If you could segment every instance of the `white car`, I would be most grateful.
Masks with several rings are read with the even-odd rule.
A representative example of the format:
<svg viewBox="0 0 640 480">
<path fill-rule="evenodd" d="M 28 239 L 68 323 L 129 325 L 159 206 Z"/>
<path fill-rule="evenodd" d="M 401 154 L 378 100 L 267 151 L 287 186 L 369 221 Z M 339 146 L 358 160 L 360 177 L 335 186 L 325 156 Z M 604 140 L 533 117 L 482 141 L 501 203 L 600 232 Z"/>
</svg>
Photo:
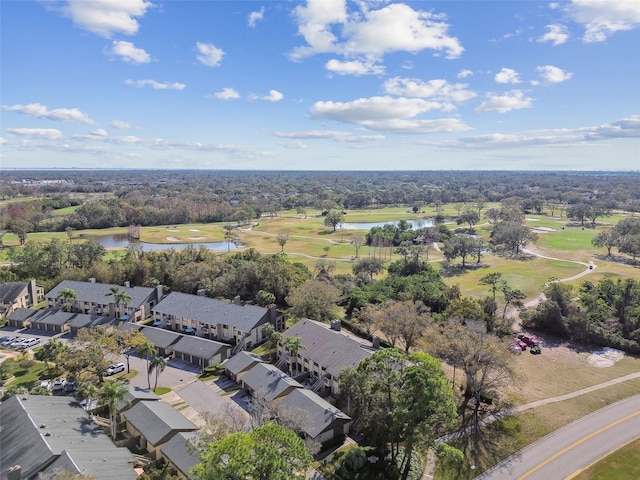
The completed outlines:
<svg viewBox="0 0 640 480">
<path fill-rule="evenodd" d="M 108 367 L 104 374 L 105 376 L 109 376 L 122 372 L 126 369 L 126 367 L 124 363 L 116 363 L 118 364 L 113 364 Z"/>
<path fill-rule="evenodd" d="M 52 386 L 52 383 L 50 379 L 44 379 L 46 380 L 42 380 L 40 384 L 40 387 L 46 388 L 47 390 L 51 390 Z"/>
<path fill-rule="evenodd" d="M 54 381 L 52 388 L 53 391 L 58 391 L 63 390 L 64 387 L 66 383 L 66 379 L 64 378 L 59 378 Z"/>
</svg>

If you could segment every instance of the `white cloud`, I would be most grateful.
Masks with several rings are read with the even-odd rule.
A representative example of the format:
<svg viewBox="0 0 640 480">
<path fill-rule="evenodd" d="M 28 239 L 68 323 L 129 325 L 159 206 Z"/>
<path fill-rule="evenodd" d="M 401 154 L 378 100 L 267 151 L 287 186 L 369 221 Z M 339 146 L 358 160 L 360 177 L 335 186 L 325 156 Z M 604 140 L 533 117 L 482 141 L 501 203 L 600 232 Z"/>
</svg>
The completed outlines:
<svg viewBox="0 0 640 480">
<path fill-rule="evenodd" d="M 115 33 L 130 35 L 137 33 L 139 24 L 136 18 L 142 18 L 153 3 L 142 0 L 67 0 L 66 5 L 61 8 L 62 13 L 71 18 L 75 25 L 83 29 L 104 37 L 109 38 Z"/>
<path fill-rule="evenodd" d="M 127 129 L 132 128 L 131 125 L 127 122 L 120 120 L 113 120 L 110 125 L 112 127 L 118 129 Z"/>
<path fill-rule="evenodd" d="M 135 47 L 133 43 L 125 41 L 116 41 L 114 40 L 110 49 L 106 49 L 105 52 L 110 55 L 120 57 L 120 59 L 126 62 L 136 64 L 142 64 L 151 62 L 151 56 L 143 49 Z"/>
<path fill-rule="evenodd" d="M 544 66 L 540 66 L 536 69 L 540 74 L 546 82 L 553 83 L 558 83 L 571 79 L 574 73 L 564 71 L 557 67 L 550 65 L 546 65 Z"/>
<path fill-rule="evenodd" d="M 524 93 L 520 90 L 512 90 L 502 95 L 489 95 L 489 100 L 481 104 L 476 110 L 480 112 L 490 112 L 505 113 L 513 110 L 517 110 L 532 107 L 533 99 L 529 97 L 525 97 Z"/>
<path fill-rule="evenodd" d="M 457 74 L 457 78 L 463 79 L 473 75 L 473 73 L 471 70 L 463 69 Z"/>
<path fill-rule="evenodd" d="M 468 85 L 459 83 L 452 84 L 445 80 L 441 79 L 434 79 L 424 82 L 418 79 L 412 79 L 396 77 L 388 80 L 383 85 L 385 92 L 393 95 L 426 98 L 430 98 L 446 102 L 462 102 L 468 100 L 477 96 L 475 92 L 467 89 Z"/>
<path fill-rule="evenodd" d="M 49 110 L 47 106 L 37 103 L 32 103 L 25 105 L 3 105 L 2 109 L 6 111 L 12 111 L 29 116 L 40 118 L 46 118 L 51 120 L 69 122 L 78 122 L 86 124 L 91 124 L 96 123 L 88 115 L 75 108 L 69 109 L 59 109 Z"/>
<path fill-rule="evenodd" d="M 256 23 L 259 21 L 263 20 L 264 16 L 264 11 L 265 11 L 264 7 L 261 7 L 260 11 L 254 11 L 249 14 L 248 21 L 248 26 L 253 27 L 251 28 L 255 27 Z"/>
<path fill-rule="evenodd" d="M 196 46 L 199 53 L 197 59 L 204 65 L 214 67 L 219 66 L 225 53 L 222 49 L 218 48 L 212 44 L 197 42 Z"/>
<path fill-rule="evenodd" d="M 371 2 L 355 2 L 361 11 L 347 12 L 346 0 L 309 0 L 305 6 L 299 6 L 294 9 L 294 15 L 298 25 L 298 31 L 308 44 L 295 48 L 290 55 L 291 60 L 298 60 L 320 53 L 332 53 L 344 55 L 347 61 L 363 58 L 370 62 L 379 60 L 387 53 L 402 51 L 417 53 L 426 49 L 443 52 L 447 58 L 458 58 L 464 50 L 457 38 L 448 35 L 449 25 L 443 21 L 443 16 L 432 12 L 416 10 L 402 3 L 391 4 L 379 9 L 368 9 L 375 4 Z"/>
<path fill-rule="evenodd" d="M 367 75 L 382 75 L 385 71 L 384 66 L 375 64 L 373 61 L 341 61 L 334 59 L 330 59 L 325 65 L 326 69 L 334 73 L 341 75 L 352 75 L 356 76 Z"/>
<path fill-rule="evenodd" d="M 280 138 L 300 139 L 309 140 L 321 140 L 325 139 L 332 140 L 339 142 L 360 143 L 372 142 L 381 140 L 385 138 L 383 135 L 355 135 L 349 132 L 329 130 L 310 130 L 312 131 L 294 132 L 283 132 L 279 131 L 273 132 L 273 135 Z"/>
<path fill-rule="evenodd" d="M 550 25 L 546 25 L 547 32 L 542 36 L 538 38 L 537 42 L 551 42 L 553 46 L 557 46 L 563 44 L 568 40 L 569 36 L 567 27 L 565 25 L 557 24 L 552 24 Z"/>
<path fill-rule="evenodd" d="M 91 132 L 91 135 L 100 137 L 104 137 L 108 136 L 108 132 L 105 130 L 101 128 Z"/>
<path fill-rule="evenodd" d="M 279 144 L 284 148 L 291 149 L 306 149 L 307 145 L 301 142 L 285 142 L 287 143 L 283 143 Z"/>
<path fill-rule="evenodd" d="M 469 128 L 458 119 L 449 118 L 434 120 L 422 120 L 413 118 L 419 115 L 434 110 L 446 108 L 446 104 L 428 101 L 418 98 L 394 98 L 386 96 L 382 97 L 361 98 L 351 102 L 316 102 L 311 109 L 311 115 L 317 118 L 322 118 L 359 125 L 372 130 L 408 133 L 428 133 L 465 130 Z"/>
<path fill-rule="evenodd" d="M 235 99 L 241 98 L 238 92 L 232 88 L 228 87 L 224 87 L 221 91 L 213 93 L 213 97 L 224 100 Z"/>
<path fill-rule="evenodd" d="M 585 31 L 583 37 L 583 41 L 588 42 L 602 42 L 615 33 L 619 31 L 625 31 L 634 29 L 640 26 L 640 3 L 636 0 L 573 0 L 566 10 L 571 18 L 585 27 Z"/>
<path fill-rule="evenodd" d="M 280 92 L 276 90 L 270 90 L 269 94 L 264 96 L 252 95 L 251 98 L 257 100 L 263 100 L 273 102 L 277 102 L 283 99 L 284 95 Z"/>
<path fill-rule="evenodd" d="M 6 131 L 12 134 L 22 136 L 31 136 L 44 138 L 48 140 L 59 140 L 64 138 L 64 136 L 60 130 L 56 129 L 34 128 L 8 128 Z"/>
<path fill-rule="evenodd" d="M 136 86 L 140 88 L 147 86 L 151 86 L 153 89 L 160 90 L 183 90 L 186 86 L 185 84 L 176 82 L 172 83 L 166 82 L 160 82 L 153 80 L 149 79 L 139 80 L 129 80 L 125 80 L 125 84 L 130 85 Z"/>
<path fill-rule="evenodd" d="M 510 83 L 511 84 L 515 84 L 520 83 L 519 75 L 518 72 L 513 69 L 507 68 L 502 68 L 500 72 L 496 74 L 494 79 L 497 83 L 504 84 Z"/>
</svg>

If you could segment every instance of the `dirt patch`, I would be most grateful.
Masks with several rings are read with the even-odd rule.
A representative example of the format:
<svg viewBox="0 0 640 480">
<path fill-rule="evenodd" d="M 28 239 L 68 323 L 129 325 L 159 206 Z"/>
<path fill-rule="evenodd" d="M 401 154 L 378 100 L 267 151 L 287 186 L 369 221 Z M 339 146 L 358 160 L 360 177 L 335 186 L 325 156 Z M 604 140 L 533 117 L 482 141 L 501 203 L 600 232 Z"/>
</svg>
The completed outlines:
<svg viewBox="0 0 640 480">
<path fill-rule="evenodd" d="M 10 358 L 15 358 L 21 355 L 17 352 L 4 350 L 0 349 L 0 355 L 2 355 L 2 358 L 0 358 L 0 363 Z"/>
<path fill-rule="evenodd" d="M 173 242 L 178 242 L 181 240 L 175 237 L 171 236 L 170 237 L 166 237 L 166 240 Z"/>
<path fill-rule="evenodd" d="M 624 357 L 624 352 L 612 348 L 606 347 L 601 350 L 595 351 L 588 357 L 587 362 L 591 365 L 601 368 L 610 367 L 620 360 Z"/>
</svg>

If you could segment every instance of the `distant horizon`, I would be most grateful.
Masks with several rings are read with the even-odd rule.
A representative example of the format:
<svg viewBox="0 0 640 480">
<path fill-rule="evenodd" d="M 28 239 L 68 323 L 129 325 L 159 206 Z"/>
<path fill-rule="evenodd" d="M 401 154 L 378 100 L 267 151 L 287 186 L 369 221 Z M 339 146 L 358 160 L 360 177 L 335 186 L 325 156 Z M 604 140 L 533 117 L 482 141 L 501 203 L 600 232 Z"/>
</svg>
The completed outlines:
<svg viewBox="0 0 640 480">
<path fill-rule="evenodd" d="M 640 154 L 640 64 L 635 53 L 640 42 L 640 0 L 583 0 L 499 2 L 488 0 L 433 1 L 413 0 L 273 0 L 161 1 L 0 0 L 1 46 L 0 164 L 5 168 L 111 169 L 337 171 L 437 170 L 488 171 L 637 171 Z"/>
</svg>

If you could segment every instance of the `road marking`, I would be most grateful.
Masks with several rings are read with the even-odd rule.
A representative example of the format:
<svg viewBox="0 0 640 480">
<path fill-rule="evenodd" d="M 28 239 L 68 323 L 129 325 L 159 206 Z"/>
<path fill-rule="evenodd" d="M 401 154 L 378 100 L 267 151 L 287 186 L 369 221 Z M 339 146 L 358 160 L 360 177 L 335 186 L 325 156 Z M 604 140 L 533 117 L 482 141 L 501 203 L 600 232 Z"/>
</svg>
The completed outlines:
<svg viewBox="0 0 640 480">
<path fill-rule="evenodd" d="M 580 444 L 609 429 L 634 417 L 640 415 L 640 411 L 638 411 L 605 426 L 578 440 L 566 447 L 556 453 L 522 475 L 516 480 L 523 480 L 557 458 Z"/>
</svg>

